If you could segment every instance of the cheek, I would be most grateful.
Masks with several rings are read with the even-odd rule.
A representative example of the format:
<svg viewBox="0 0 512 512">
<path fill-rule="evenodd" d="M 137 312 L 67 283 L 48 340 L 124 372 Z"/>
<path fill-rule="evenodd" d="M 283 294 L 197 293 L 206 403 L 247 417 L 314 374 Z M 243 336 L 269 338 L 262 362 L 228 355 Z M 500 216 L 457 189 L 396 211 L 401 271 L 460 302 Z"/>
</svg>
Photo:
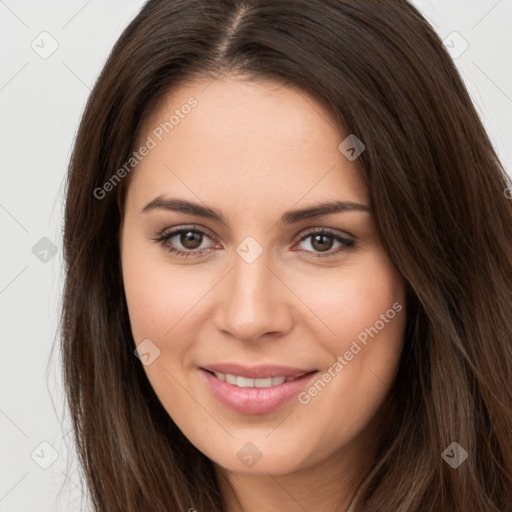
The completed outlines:
<svg viewBox="0 0 512 512">
<path fill-rule="evenodd" d="M 384 398 L 392 383 L 398 364 L 403 344 L 403 337 L 406 321 L 405 287 L 402 279 L 383 250 L 373 252 L 352 267 L 341 267 L 327 279 L 308 281 L 310 299 L 308 304 L 323 322 L 316 322 L 316 333 L 323 332 L 323 336 L 313 336 L 326 355 L 321 381 L 307 390 L 301 403 L 310 404 L 326 415 L 323 419 L 329 424 L 333 423 L 327 404 L 335 404 L 343 410 L 350 410 L 353 432 L 357 431 L 369 420 Z"/>
<path fill-rule="evenodd" d="M 123 279 L 133 336 L 137 343 L 141 340 L 147 338 L 163 341 L 172 337 L 173 333 L 179 330 L 180 324 L 187 321 L 187 316 L 193 308 L 195 315 L 200 308 L 200 300 L 212 287 L 211 279 L 207 270 L 196 269 L 192 272 L 191 267 L 172 265 L 167 261 L 165 252 L 155 251 L 154 247 L 144 244 L 127 241 L 123 247 L 122 258 Z"/>
<path fill-rule="evenodd" d="M 322 347 L 329 355 L 323 373 L 301 397 L 301 402 L 308 408 L 315 409 L 315 415 L 310 417 L 313 424 L 319 421 L 329 426 L 331 435 L 336 438 L 338 429 L 342 428 L 350 435 L 354 435 L 368 424 L 388 393 L 397 369 L 403 344 L 403 337 L 406 321 L 405 287 L 401 277 L 383 252 L 375 252 L 356 268 L 347 269 L 346 274 L 331 280 L 328 294 L 322 290 L 318 282 L 312 295 L 315 310 L 321 312 L 322 318 L 334 334 L 318 338 Z M 349 415 L 342 419 L 335 415 L 348 411 Z"/>
<path fill-rule="evenodd" d="M 402 307 L 402 313 L 405 308 L 404 284 L 400 276 L 383 250 L 375 250 L 360 258 L 356 264 L 343 266 L 313 278 L 303 277 L 296 281 L 296 294 L 302 297 L 316 317 L 317 334 L 320 330 L 326 334 L 319 338 L 329 353 L 342 353 L 349 349 L 351 342 L 359 336 L 364 340 L 364 333 L 376 324 L 383 337 L 400 338 L 401 321 L 394 321 L 395 316 L 399 316 L 393 306 L 397 301 Z M 382 320 L 381 314 L 386 317 Z"/>
</svg>

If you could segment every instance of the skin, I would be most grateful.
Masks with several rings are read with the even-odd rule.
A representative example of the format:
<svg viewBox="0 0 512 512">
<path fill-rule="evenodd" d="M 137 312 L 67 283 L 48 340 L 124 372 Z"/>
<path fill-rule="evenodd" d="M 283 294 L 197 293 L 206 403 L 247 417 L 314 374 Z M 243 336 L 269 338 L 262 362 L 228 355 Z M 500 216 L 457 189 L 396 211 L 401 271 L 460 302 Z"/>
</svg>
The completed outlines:
<svg viewBox="0 0 512 512">
<path fill-rule="evenodd" d="M 403 341 L 406 315 L 404 282 L 385 252 L 372 215 L 369 194 L 355 162 L 349 161 L 337 148 L 344 138 L 325 105 L 300 91 L 271 81 L 255 81 L 224 75 L 211 82 L 191 82 L 169 94 L 142 126 L 137 146 L 191 96 L 199 103 L 142 159 L 130 176 L 120 236 L 122 270 L 133 336 L 136 345 L 149 338 L 161 354 L 143 369 L 166 410 L 190 441 L 213 461 L 231 512 L 236 510 L 230 484 L 246 512 L 261 511 L 346 510 L 370 460 L 390 409 L 382 410 L 397 369 Z M 242 362 L 248 365 L 274 364 L 327 371 L 364 329 L 372 326 L 396 301 L 403 307 L 307 405 L 294 399 L 276 410 L 262 415 L 239 414 L 220 404 L 205 384 L 198 367 L 221 362 Z M 370 206 L 370 211 L 348 211 L 326 215 L 288 225 L 278 223 L 284 211 L 312 206 L 331 200 L 345 200 Z M 159 195 L 192 201 L 221 211 L 228 225 L 191 214 L 160 209 L 142 213 L 143 208 Z M 167 249 L 194 250 L 184 237 L 176 236 L 165 246 L 154 241 L 161 233 L 192 224 L 212 234 L 203 236 L 199 250 L 207 248 L 203 255 L 179 257 Z M 311 236 L 301 243 L 300 238 L 318 228 L 328 228 L 356 243 L 338 254 L 341 244 L 327 237 L 327 257 Z M 250 264 L 235 250 L 250 235 L 264 251 Z M 249 469 L 236 455 L 250 441 L 263 456 Z"/>
</svg>

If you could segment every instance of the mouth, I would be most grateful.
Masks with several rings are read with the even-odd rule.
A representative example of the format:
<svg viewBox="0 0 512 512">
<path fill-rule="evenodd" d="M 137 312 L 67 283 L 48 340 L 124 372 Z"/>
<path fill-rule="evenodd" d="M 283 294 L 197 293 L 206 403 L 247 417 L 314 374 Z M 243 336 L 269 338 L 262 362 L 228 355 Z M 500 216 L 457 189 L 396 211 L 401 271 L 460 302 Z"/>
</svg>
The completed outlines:
<svg viewBox="0 0 512 512">
<path fill-rule="evenodd" d="M 280 367 L 266 367 L 250 368 L 232 365 L 225 365 L 221 368 L 211 366 L 198 368 L 206 383 L 208 389 L 221 404 L 231 410 L 243 414 L 265 414 L 273 411 L 283 406 L 300 393 L 319 370 L 304 370 Z M 222 369 L 226 371 L 218 371 Z"/>
</svg>

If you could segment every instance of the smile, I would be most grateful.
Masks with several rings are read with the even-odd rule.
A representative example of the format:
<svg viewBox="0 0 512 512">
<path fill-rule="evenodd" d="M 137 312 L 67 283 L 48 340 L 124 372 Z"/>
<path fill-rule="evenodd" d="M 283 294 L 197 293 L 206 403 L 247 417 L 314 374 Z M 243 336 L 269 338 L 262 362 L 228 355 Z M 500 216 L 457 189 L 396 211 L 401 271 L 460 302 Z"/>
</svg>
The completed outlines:
<svg viewBox="0 0 512 512">
<path fill-rule="evenodd" d="M 269 413 L 284 406 L 300 393 L 318 371 L 314 370 L 310 371 L 279 367 L 267 367 L 251 368 L 229 365 L 230 372 L 224 371 L 218 371 L 222 368 L 197 368 L 206 384 L 206 392 L 211 394 L 220 404 L 232 411 L 243 414 L 264 414 Z M 227 370 L 226 364 L 222 369 Z"/>
<path fill-rule="evenodd" d="M 248 378 L 227 373 L 213 372 L 214 375 L 219 379 L 235 386 L 243 388 L 267 388 L 280 385 L 286 382 L 290 382 L 299 378 L 301 376 L 293 377 L 288 377 L 282 376 L 263 378 Z"/>
</svg>

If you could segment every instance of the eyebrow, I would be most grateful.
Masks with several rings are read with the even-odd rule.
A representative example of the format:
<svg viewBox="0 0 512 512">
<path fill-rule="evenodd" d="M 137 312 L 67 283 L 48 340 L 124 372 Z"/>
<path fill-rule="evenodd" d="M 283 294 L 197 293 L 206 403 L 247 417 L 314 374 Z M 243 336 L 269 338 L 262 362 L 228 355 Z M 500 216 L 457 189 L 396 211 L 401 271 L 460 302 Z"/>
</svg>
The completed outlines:
<svg viewBox="0 0 512 512">
<path fill-rule="evenodd" d="M 281 218 L 280 223 L 289 225 L 297 223 L 304 220 L 341 212 L 353 211 L 370 212 L 371 210 L 369 206 L 351 201 L 333 201 L 316 205 L 308 208 L 292 210 L 285 212 Z M 170 198 L 166 198 L 163 196 L 158 196 L 146 205 L 143 209 L 141 213 L 146 213 L 156 210 L 167 210 L 185 213 L 217 221 L 227 226 L 228 224 L 221 212 L 215 209 L 185 200 Z"/>
</svg>

